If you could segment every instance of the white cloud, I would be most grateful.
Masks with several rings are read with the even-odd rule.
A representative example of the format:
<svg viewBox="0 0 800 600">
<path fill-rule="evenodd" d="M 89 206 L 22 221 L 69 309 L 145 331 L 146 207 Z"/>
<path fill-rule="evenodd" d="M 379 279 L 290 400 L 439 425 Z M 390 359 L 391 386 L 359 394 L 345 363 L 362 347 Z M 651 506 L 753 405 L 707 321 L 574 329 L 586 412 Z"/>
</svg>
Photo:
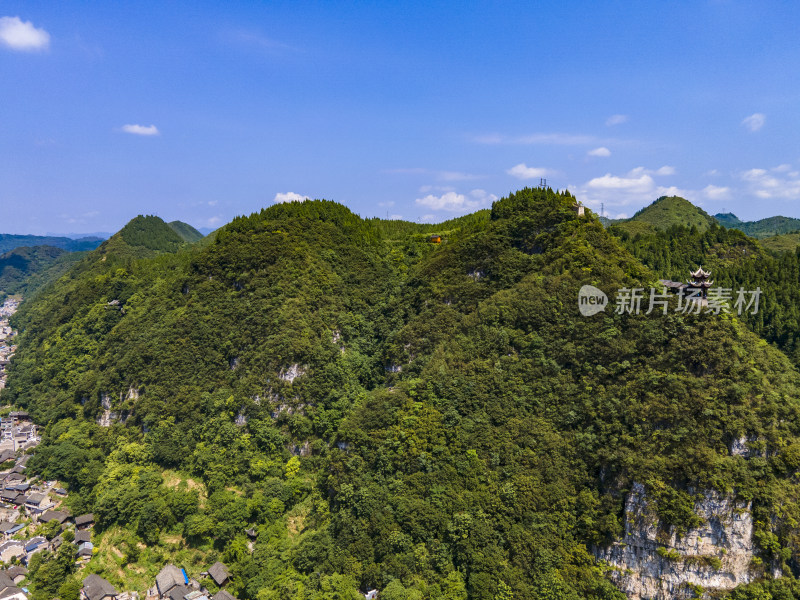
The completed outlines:
<svg viewBox="0 0 800 600">
<path fill-rule="evenodd" d="M 702 191 L 706 198 L 713 200 L 722 200 L 730 198 L 730 188 L 726 187 L 717 186 L 709 184 Z"/>
<path fill-rule="evenodd" d="M 765 123 L 766 118 L 764 114 L 760 113 L 755 113 L 749 116 L 742 120 L 742 125 L 743 125 L 752 132 L 756 132 L 760 130 Z"/>
<path fill-rule="evenodd" d="M 607 118 L 605 124 L 608 126 L 613 126 L 617 125 L 622 124 L 628 121 L 628 116 L 621 114 L 614 114 Z"/>
<path fill-rule="evenodd" d="M 761 199 L 775 199 L 800 200 L 800 179 L 797 172 L 790 172 L 783 175 L 783 170 L 774 169 L 770 171 L 760 168 L 754 168 L 743 172 L 738 176 L 747 184 L 748 192 Z M 777 171 L 781 175 L 775 175 Z"/>
<path fill-rule="evenodd" d="M 545 177 L 551 172 L 548 169 L 539 167 L 528 167 L 525 163 L 521 163 L 507 170 L 506 173 L 520 179 L 531 179 Z"/>
<path fill-rule="evenodd" d="M 791 165 L 787 164 L 782 164 L 772 168 L 771 170 L 775 172 L 788 172 L 792 170 L 792 169 Z"/>
<path fill-rule="evenodd" d="M 285 193 L 276 193 L 276 194 L 273 200 L 274 203 L 293 202 L 302 202 L 310 199 L 309 197 L 293 192 L 289 192 Z"/>
<path fill-rule="evenodd" d="M 497 199 L 495 195 L 489 194 L 484 190 L 480 189 L 476 189 L 466 194 L 460 194 L 453 191 L 446 192 L 439 196 L 430 194 L 422 198 L 416 199 L 416 204 L 427 207 L 433 210 L 456 212 L 465 212 L 482 208 L 487 206 Z M 426 215 L 426 219 L 432 215 Z"/>
<path fill-rule="evenodd" d="M 569 189 L 581 200 L 598 213 L 602 202 L 608 214 L 623 213 L 623 207 L 640 207 L 648 205 L 660 196 L 680 196 L 696 202 L 696 198 L 703 195 L 698 192 L 683 189 L 673 186 L 666 186 L 658 185 L 654 176 L 668 172 L 670 167 L 652 170 L 641 167 L 636 167 L 623 176 L 610 173 L 592 179 L 582 185 L 569 185 Z"/>
<path fill-rule="evenodd" d="M 600 157 L 608 157 L 611 155 L 611 151 L 605 147 L 599 147 L 591 150 L 587 153 L 589 156 Z"/>
<path fill-rule="evenodd" d="M 16 51 L 34 51 L 45 50 L 49 47 L 50 39 L 48 32 L 41 28 L 37 28 L 29 21 L 23 21 L 18 17 L 0 17 L 0 44 Z"/>
<path fill-rule="evenodd" d="M 642 174 L 662 176 L 675 174 L 676 171 L 674 167 L 670 166 L 663 166 L 656 170 L 652 170 L 641 166 L 633 169 L 628 173 L 628 177 L 638 177 L 642 175 Z"/>
<path fill-rule="evenodd" d="M 654 181 L 650 175 L 644 174 L 638 177 L 621 177 L 608 174 L 601 177 L 594 178 L 586 184 L 590 189 L 609 190 L 624 190 L 645 193 L 653 189 L 654 185 Z"/>
<path fill-rule="evenodd" d="M 161 134 L 155 125 L 146 126 L 135 124 L 127 124 L 122 126 L 121 130 L 124 132 L 136 135 L 145 136 L 156 136 Z"/>
<path fill-rule="evenodd" d="M 718 170 L 717 169 L 713 169 L 704 173 L 705 176 L 717 176 L 720 174 Z"/>
</svg>

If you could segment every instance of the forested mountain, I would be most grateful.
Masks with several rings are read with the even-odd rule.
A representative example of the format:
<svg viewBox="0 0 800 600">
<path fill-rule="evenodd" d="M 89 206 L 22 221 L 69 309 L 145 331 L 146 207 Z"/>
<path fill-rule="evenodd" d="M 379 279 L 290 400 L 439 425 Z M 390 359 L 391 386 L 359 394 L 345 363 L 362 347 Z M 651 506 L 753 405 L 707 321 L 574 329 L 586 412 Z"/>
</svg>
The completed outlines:
<svg viewBox="0 0 800 600">
<path fill-rule="evenodd" d="M 700 208 L 683 198 L 675 196 L 668 197 L 664 196 L 659 198 L 651 204 L 640 210 L 629 219 L 606 221 L 606 225 L 614 225 L 634 235 L 638 233 L 651 233 L 657 230 L 664 230 L 676 225 L 690 227 L 703 231 L 716 224 L 715 219 Z"/>
<path fill-rule="evenodd" d="M 20 247 L 41 246 L 50 246 L 60 248 L 69 251 L 80 251 L 91 250 L 95 248 L 102 242 L 102 238 L 94 237 L 89 237 L 74 239 L 65 237 L 25 235 L 5 234 L 0 234 L 0 254 Z"/>
<path fill-rule="evenodd" d="M 160 219 L 139 216 L 14 316 L 20 344 L 1 400 L 29 410 L 48 429 L 28 468 L 66 483 L 73 511 L 93 510 L 103 537 L 90 568 L 129 590 L 153 576 L 168 557 L 198 571 L 210 556 L 222 556 L 233 572 L 233 591 L 244 600 L 359 598 L 357 590 L 381 589 L 383 599 L 624 599 L 612 582 L 627 577 L 595 560 L 631 530 L 627 504 L 634 490 L 643 490 L 656 510 L 648 526 L 657 528 L 663 564 L 711 574 L 732 564 L 726 553 L 682 557 L 668 541 L 704 524 L 695 509 L 703 493 L 731 496 L 753 520 L 753 546 L 743 568 L 747 581 L 783 573 L 783 580 L 736 591 L 736 598 L 764 598 L 765 589 L 790 598 L 800 566 L 800 479 L 800 375 L 784 354 L 758 337 L 733 315 L 676 313 L 646 315 L 609 308 L 589 318 L 578 313 L 580 287 L 593 284 L 613 297 L 617 289 L 656 286 L 659 275 L 682 277 L 698 257 L 738 270 L 722 276 L 749 284 L 772 257 L 742 233 L 713 226 L 678 231 L 667 226 L 645 237 L 606 230 L 593 215 L 577 216 L 571 194 L 529 188 L 495 202 L 492 209 L 435 226 L 360 218 L 338 203 L 320 201 L 279 204 L 224 226 L 210 243 L 189 245 Z M 244 531 L 256 530 L 252 550 Z M 698 591 L 687 583 L 681 597 Z"/>
<path fill-rule="evenodd" d="M 740 230 L 752 237 L 759 239 L 800 231 L 800 219 L 780 216 L 771 217 L 749 222 L 742 221 L 732 213 L 721 213 L 713 216 L 722 225 L 729 228 L 735 228 Z"/>
</svg>

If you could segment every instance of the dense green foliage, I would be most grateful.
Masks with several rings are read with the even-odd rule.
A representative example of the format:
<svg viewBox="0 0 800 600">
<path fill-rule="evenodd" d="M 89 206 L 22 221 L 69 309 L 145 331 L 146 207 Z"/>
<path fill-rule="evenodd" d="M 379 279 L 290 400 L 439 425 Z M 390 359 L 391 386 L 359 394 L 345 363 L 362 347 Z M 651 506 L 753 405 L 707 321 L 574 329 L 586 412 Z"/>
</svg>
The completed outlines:
<svg viewBox="0 0 800 600">
<path fill-rule="evenodd" d="M 18 247 L 0 256 L 0 302 L 7 296 L 19 294 L 25 297 L 33 296 L 40 288 L 45 287 L 59 278 L 68 271 L 80 260 L 85 256 L 86 252 L 69 252 L 50 246 Z"/>
<path fill-rule="evenodd" d="M 659 198 L 651 204 L 638 211 L 630 219 L 610 221 L 610 223 L 634 235 L 638 233 L 648 233 L 654 230 L 665 230 L 673 226 L 679 226 L 694 227 L 701 232 L 716 224 L 715 219 L 689 201 L 677 196 Z"/>
<path fill-rule="evenodd" d="M 800 232 L 793 232 L 795 233 L 790 233 L 761 238 L 760 241 L 761 245 L 765 248 L 777 252 L 794 252 L 800 244 Z"/>
<path fill-rule="evenodd" d="M 721 213 L 714 216 L 718 223 L 728 228 L 733 228 L 738 229 L 750 236 L 759 239 L 800 231 L 800 219 L 781 216 L 768 217 L 757 221 L 742 221 L 732 213 Z"/>
<path fill-rule="evenodd" d="M 92 237 L 87 237 L 78 239 L 74 239 L 63 237 L 7 234 L 0 234 L 0 254 L 4 253 L 19 247 L 42 246 L 50 246 L 60 248 L 71 252 L 91 250 L 96 248 L 102 242 L 102 238 Z"/>
<path fill-rule="evenodd" d="M 186 242 L 192 243 L 204 238 L 203 234 L 198 231 L 189 224 L 179 221 L 173 221 L 166 224 L 174 231 Z"/>
<path fill-rule="evenodd" d="M 632 236 L 624 229 L 612 227 L 610 232 L 619 236 L 631 253 L 665 279 L 686 282 L 690 271 L 700 265 L 711 270 L 714 285 L 735 290 L 754 290 L 758 288 L 762 291 L 758 313 L 742 315 L 743 319 L 757 334 L 780 348 L 800 367 L 800 254 L 797 250 L 778 254 L 763 251 L 758 243 L 738 230 L 715 226 L 703 232 L 696 229 L 676 226 L 667 230 Z"/>
<path fill-rule="evenodd" d="M 752 501 L 760 558 L 791 573 L 799 563 L 800 484 L 794 476 L 800 466 L 800 377 L 788 359 L 731 316 L 618 314 L 611 309 L 587 319 L 577 314 L 577 293 L 585 283 L 607 290 L 656 285 L 657 273 L 679 273 L 699 255 L 738 266 L 738 254 L 774 261 L 740 233 L 716 227 L 684 233 L 694 249 L 656 253 L 656 241 L 682 235 L 675 228 L 646 237 L 616 239 L 593 216 L 577 217 L 570 193 L 526 189 L 496 202 L 491 210 L 435 226 L 360 218 L 336 203 L 320 201 L 276 205 L 221 228 L 212 242 L 191 246 L 176 242 L 154 218 L 139 217 L 15 315 L 20 345 L 2 398 L 31 411 L 47 432 L 28 468 L 68 484 L 73 511 L 94 510 L 102 532 L 124 524 L 132 537 L 124 560 L 136 564 L 139 540 L 154 548 L 178 534 L 188 547 L 220 553 L 234 573 L 233 592 L 245 599 L 358 597 L 355 590 L 381 589 L 385 598 L 498 600 L 621 598 L 590 551 L 621 535 L 624 496 L 634 481 L 644 482 L 666 528 L 696 525 L 689 489 L 712 488 Z M 751 458 L 730 455 L 730 444 L 745 435 L 765 451 Z M 184 484 L 171 485 L 165 471 L 184 473 Z M 427 242 L 431 232 L 446 236 L 440 246 Z M 257 530 L 252 553 L 244 531 Z"/>
</svg>

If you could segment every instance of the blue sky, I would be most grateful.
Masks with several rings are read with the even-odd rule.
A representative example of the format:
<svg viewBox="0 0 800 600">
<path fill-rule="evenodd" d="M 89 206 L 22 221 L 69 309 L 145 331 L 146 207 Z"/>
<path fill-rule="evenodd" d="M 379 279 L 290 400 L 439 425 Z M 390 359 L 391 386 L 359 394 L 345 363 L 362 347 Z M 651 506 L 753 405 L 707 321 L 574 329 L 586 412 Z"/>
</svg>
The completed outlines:
<svg viewBox="0 0 800 600">
<path fill-rule="evenodd" d="M 0 7 L 0 231 L 14 233 L 115 231 L 139 212 L 186 221 L 198 227 L 215 227 L 281 200 L 306 197 L 337 200 L 361 215 L 437 221 L 489 206 L 494 198 L 546 178 L 551 187 L 571 190 L 589 206 L 612 216 L 630 215 L 663 194 L 680 194 L 713 213 L 726 209 L 747 220 L 779 214 L 800 217 L 800 45 L 800 6 L 793 2 L 686 1 L 685 2 L 409 3 L 201 2 L 1 2 Z"/>
</svg>

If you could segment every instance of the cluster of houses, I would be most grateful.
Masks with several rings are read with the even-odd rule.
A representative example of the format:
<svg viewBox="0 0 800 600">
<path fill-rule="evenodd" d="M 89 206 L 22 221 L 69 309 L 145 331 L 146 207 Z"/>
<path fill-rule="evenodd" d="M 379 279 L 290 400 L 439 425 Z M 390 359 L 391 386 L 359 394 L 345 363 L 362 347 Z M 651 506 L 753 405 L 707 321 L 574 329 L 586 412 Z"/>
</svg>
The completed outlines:
<svg viewBox="0 0 800 600">
<path fill-rule="evenodd" d="M 216 562 L 206 571 L 200 574 L 201 579 L 208 576 L 220 590 L 213 594 L 197 580 L 188 576 L 185 570 L 169 563 L 158 573 L 154 584 L 147 592 L 147 600 L 235 600 L 237 599 L 224 588 L 230 581 L 231 576 L 227 567 L 221 562 Z M 112 583 L 93 573 L 84 579 L 81 595 L 82 600 L 135 600 L 139 595 L 135 592 L 117 592 Z M 0 600 L 5 600 L 0 593 Z"/>
<path fill-rule="evenodd" d="M 7 367 L 16 349 L 16 345 L 12 343 L 15 333 L 9 324 L 8 318 L 16 312 L 19 302 L 17 299 L 6 299 L 2 306 L 0 306 L 0 389 L 5 388 L 7 373 Z"/>
</svg>

